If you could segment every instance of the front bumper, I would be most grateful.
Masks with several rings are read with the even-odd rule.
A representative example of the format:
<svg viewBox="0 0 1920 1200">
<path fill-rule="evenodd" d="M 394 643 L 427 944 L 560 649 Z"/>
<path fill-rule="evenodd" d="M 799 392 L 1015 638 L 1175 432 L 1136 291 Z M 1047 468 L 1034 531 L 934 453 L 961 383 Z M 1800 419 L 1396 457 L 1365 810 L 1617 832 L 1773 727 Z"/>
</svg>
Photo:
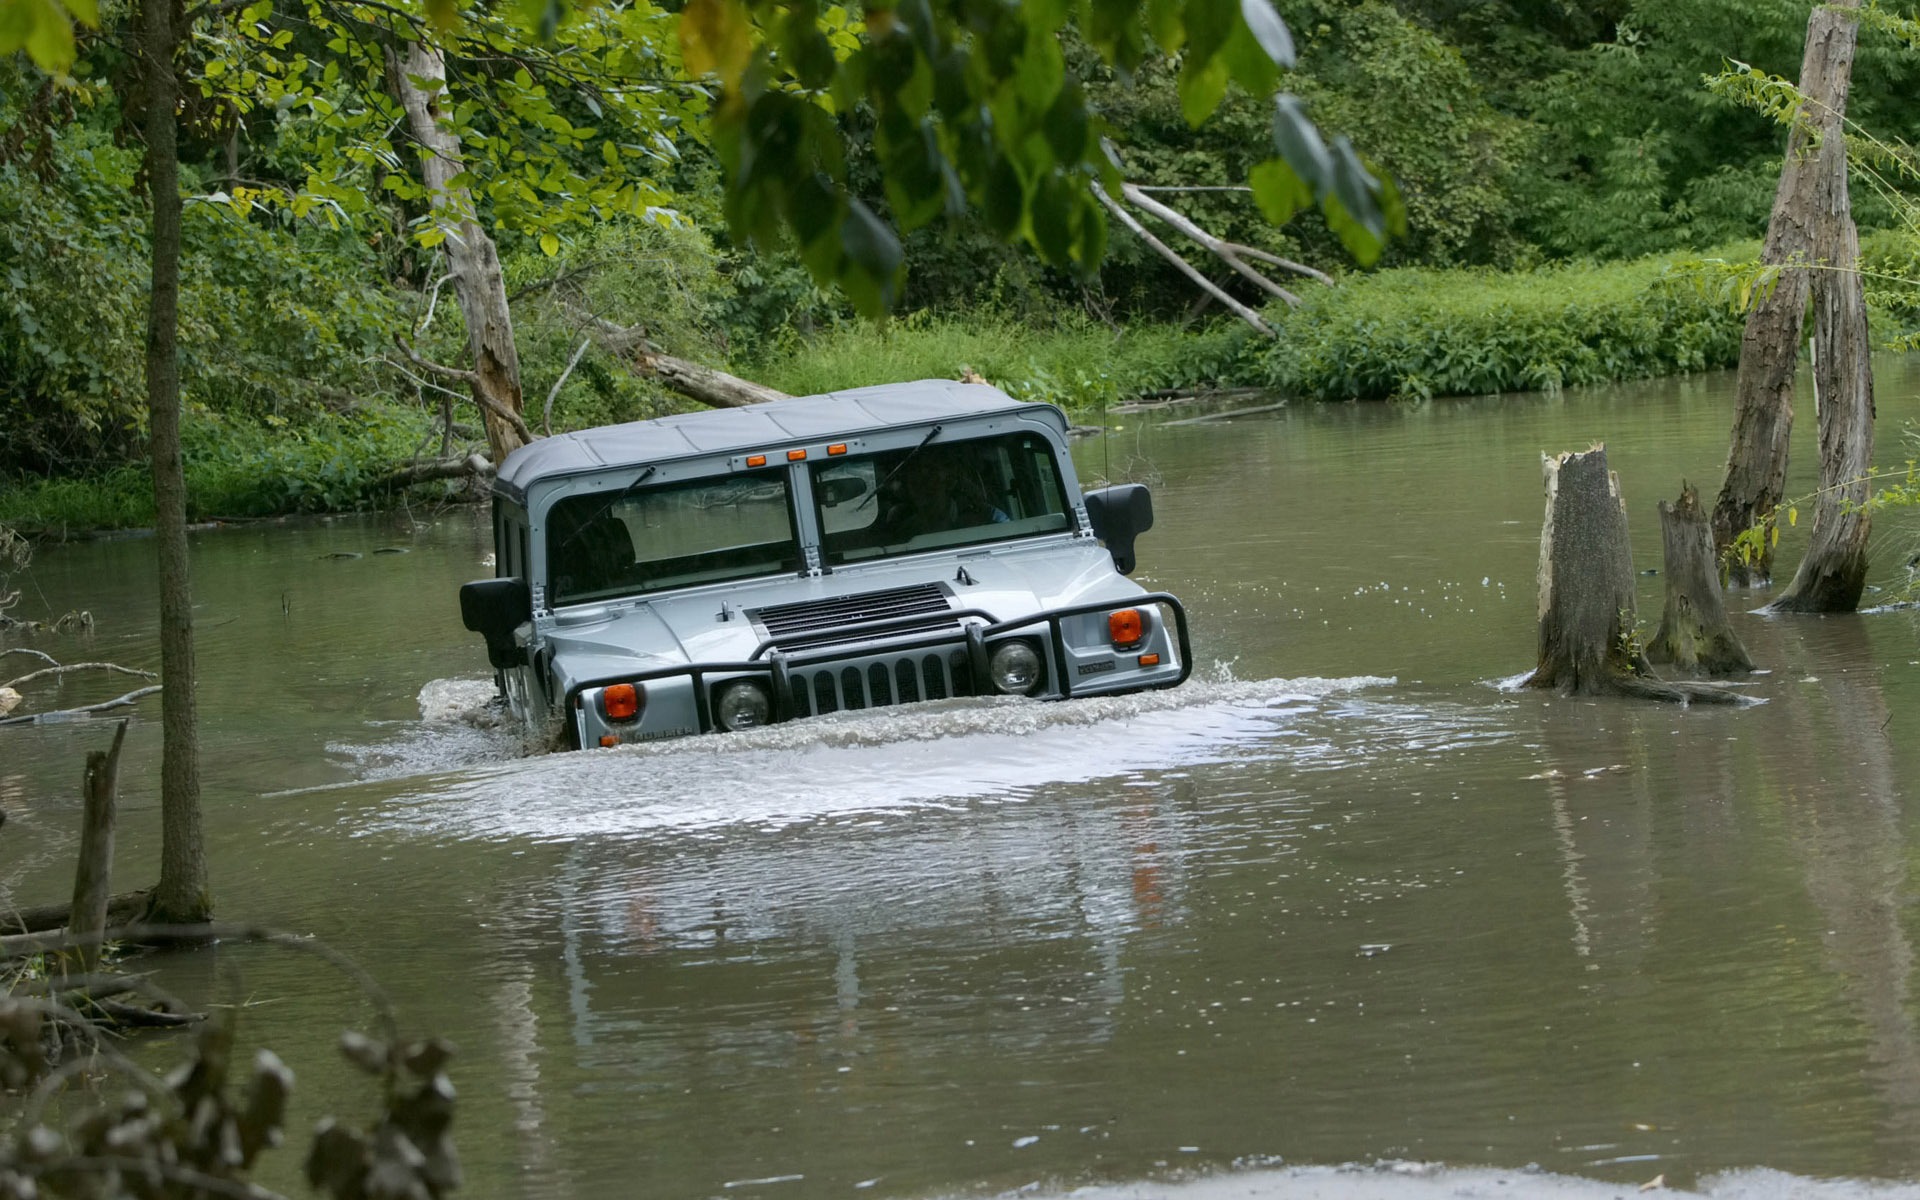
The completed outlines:
<svg viewBox="0 0 1920 1200">
<path fill-rule="evenodd" d="M 1127 598 L 1087 603 L 1002 621 L 983 611 L 968 609 L 943 613 L 934 629 L 925 615 L 851 624 L 835 630 L 832 644 L 783 650 L 778 637 L 762 642 L 746 661 L 695 663 L 593 680 L 576 685 L 565 696 L 566 712 L 580 747 L 609 746 L 708 732 L 718 727 L 713 706 L 719 689 L 738 679 L 752 679 L 767 689 L 774 722 L 821 714 L 952 697 L 1001 694 L 990 680 L 989 661 L 994 648 L 1009 639 L 1027 640 L 1043 663 L 1042 675 L 1026 694 L 1037 699 L 1060 699 L 1174 687 L 1189 678 L 1192 659 L 1186 614 L 1178 599 L 1167 593 L 1149 593 Z M 608 721 L 599 702 L 602 690 L 619 683 L 634 684 L 644 695 L 640 714 L 630 721 Z M 1126 608 L 1140 609 L 1144 619 L 1140 642 L 1116 648 L 1107 637 L 1107 614 Z"/>
</svg>

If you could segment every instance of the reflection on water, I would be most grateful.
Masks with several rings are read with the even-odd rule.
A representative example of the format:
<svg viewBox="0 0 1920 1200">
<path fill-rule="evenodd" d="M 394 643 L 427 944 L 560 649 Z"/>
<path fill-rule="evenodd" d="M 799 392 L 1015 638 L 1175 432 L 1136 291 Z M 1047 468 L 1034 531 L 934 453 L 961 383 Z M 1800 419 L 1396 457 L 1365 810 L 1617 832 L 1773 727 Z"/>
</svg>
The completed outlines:
<svg viewBox="0 0 1920 1200">
<path fill-rule="evenodd" d="M 481 646 L 457 624 L 454 588 L 484 570 L 485 524 L 469 513 L 228 532 L 196 538 L 209 837 L 222 913 L 314 933 L 358 958 L 398 996 L 406 1021 L 459 1042 L 460 1140 L 477 1196 L 966 1194 L 1093 1187 L 1097 1195 L 1612 1195 L 1656 1177 L 1715 1196 L 1869 1195 L 1864 1185 L 1810 1179 L 1920 1174 L 1920 1060 L 1913 995 L 1916 826 L 1905 791 L 1920 765 L 1920 613 L 1768 620 L 1737 596 L 1733 621 L 1765 673 L 1742 711 L 1562 700 L 1500 689 L 1532 656 L 1541 453 L 1607 439 L 1638 533 L 1636 567 L 1658 567 L 1653 502 L 1718 474 L 1728 420 L 1723 378 L 1539 397 L 1290 410 L 1224 425 L 1136 426 L 1079 447 L 1084 476 L 1155 475 L 1158 526 L 1142 543 L 1142 581 L 1182 595 L 1210 672 L 1174 692 L 1055 705 L 963 700 L 606 752 L 548 755 L 496 719 Z M 244 1027 L 303 1073 L 295 1126 L 364 1101 L 334 1065 L 333 1030 L 366 1010 L 349 985 L 266 947 L 226 947 L 160 964 L 175 989 L 245 1003 Z M 104 724 L 0 733 L 0 845 L 11 899 L 53 901 L 67 891 L 80 763 Z M 102 618 L 85 655 L 152 664 L 151 547 L 137 541 L 45 550 L 34 574 L 51 611 L 84 606 Z M 157 712 L 141 712 L 123 769 L 122 880 L 155 872 Z M 1885 419 L 1913 412 L 1906 365 L 1891 362 L 1879 391 Z M 1645 577 L 1642 619 L 1655 619 L 1660 579 Z"/>
</svg>

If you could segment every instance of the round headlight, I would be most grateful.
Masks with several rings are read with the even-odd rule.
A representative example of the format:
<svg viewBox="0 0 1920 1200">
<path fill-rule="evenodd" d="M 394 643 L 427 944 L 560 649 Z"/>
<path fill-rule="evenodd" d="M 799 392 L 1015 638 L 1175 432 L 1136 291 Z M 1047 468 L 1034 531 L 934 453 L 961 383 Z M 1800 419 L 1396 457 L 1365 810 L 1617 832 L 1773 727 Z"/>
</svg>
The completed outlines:
<svg viewBox="0 0 1920 1200">
<path fill-rule="evenodd" d="M 737 680 L 726 685 L 719 691 L 715 705 L 715 719 L 722 730 L 734 731 L 768 724 L 771 716 L 771 699 L 766 689 L 759 683 L 749 680 Z"/>
<path fill-rule="evenodd" d="M 1028 694 L 1039 683 L 1041 672 L 1041 660 L 1035 649 L 1026 641 L 1008 641 L 1000 644 L 993 649 L 989 658 L 989 673 L 995 687 L 1004 694 Z"/>
</svg>

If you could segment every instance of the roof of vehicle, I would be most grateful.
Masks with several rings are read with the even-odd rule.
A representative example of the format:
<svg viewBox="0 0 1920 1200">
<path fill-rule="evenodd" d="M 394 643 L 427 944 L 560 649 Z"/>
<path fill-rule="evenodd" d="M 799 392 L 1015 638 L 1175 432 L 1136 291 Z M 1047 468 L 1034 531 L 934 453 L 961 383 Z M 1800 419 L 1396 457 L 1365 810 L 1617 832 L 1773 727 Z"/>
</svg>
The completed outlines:
<svg viewBox="0 0 1920 1200">
<path fill-rule="evenodd" d="M 694 456 L 783 447 L 794 442 L 1019 410 L 1057 411 L 1050 406 L 1017 401 L 992 386 L 943 380 L 923 380 L 784 399 L 737 408 L 705 410 L 563 434 L 537 440 L 509 455 L 498 473 L 494 490 L 519 495 L 541 479 Z"/>
</svg>

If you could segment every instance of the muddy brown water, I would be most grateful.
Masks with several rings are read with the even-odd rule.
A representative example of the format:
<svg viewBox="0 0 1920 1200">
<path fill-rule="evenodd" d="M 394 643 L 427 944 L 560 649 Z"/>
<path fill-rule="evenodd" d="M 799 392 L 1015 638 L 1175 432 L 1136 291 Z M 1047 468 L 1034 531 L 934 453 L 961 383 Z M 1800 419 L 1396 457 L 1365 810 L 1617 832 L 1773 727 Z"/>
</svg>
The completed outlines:
<svg viewBox="0 0 1920 1200">
<path fill-rule="evenodd" d="M 1725 454 L 1730 380 L 1719 376 L 1548 396 L 1294 409 L 1208 424 L 1164 424 L 1191 411 L 1126 416 L 1076 449 L 1082 475 L 1153 482 L 1159 523 L 1140 543 L 1141 579 L 1188 601 L 1201 668 L 1176 693 L 1049 706 L 961 701 L 613 752 L 529 757 L 475 715 L 486 690 L 483 648 L 459 627 L 453 592 L 488 552 L 484 522 L 466 510 L 207 533 L 194 539 L 208 839 L 222 915 L 310 933 L 357 959 L 390 990 L 405 1025 L 455 1040 L 459 1141 L 473 1196 L 907 1196 L 1100 1186 L 1118 1198 L 1186 1188 L 1194 1195 L 1622 1194 L 1653 1177 L 1726 1195 L 1867 1194 L 1859 1180 L 1920 1177 L 1920 1047 L 1914 998 L 1920 618 L 1908 610 L 1809 620 L 1748 615 L 1765 595 L 1736 596 L 1736 626 L 1765 673 L 1747 688 L 1766 703 L 1737 711 L 1550 699 L 1498 686 L 1531 664 L 1542 452 L 1607 441 L 1631 508 L 1637 567 L 1658 566 L 1656 504 L 1690 478 L 1712 492 Z M 363 1117 L 372 1100 L 331 1049 L 338 1030 L 371 1014 L 358 989 L 311 958 L 260 945 L 156 959 L 164 983 L 206 1005 L 239 1005 L 246 1040 L 273 1045 L 301 1076 L 294 1140 L 323 1111 Z M 79 723 L 0 731 L 5 900 L 45 903 L 68 890 L 81 760 L 106 727 Z M 155 664 L 151 543 L 127 539 L 43 550 L 27 584 L 27 611 L 91 610 L 92 635 L 15 640 L 66 657 Z M 135 718 L 123 778 L 120 879 L 143 883 L 157 870 L 157 705 Z M 1880 364 L 1881 461 L 1903 461 L 1902 423 L 1920 417 L 1920 362 Z M 1879 522 L 1876 583 L 1894 584 L 1920 537 L 1897 513 Z M 1796 436 L 1797 488 L 1814 458 L 1810 397 Z M 97 679 L 63 686 L 68 703 L 113 694 Z M 1660 579 L 1644 576 L 1642 619 L 1657 620 Z M 267 1180 L 301 1192 L 292 1155 Z M 1444 1163 L 1439 1176 L 1377 1164 Z"/>
</svg>

